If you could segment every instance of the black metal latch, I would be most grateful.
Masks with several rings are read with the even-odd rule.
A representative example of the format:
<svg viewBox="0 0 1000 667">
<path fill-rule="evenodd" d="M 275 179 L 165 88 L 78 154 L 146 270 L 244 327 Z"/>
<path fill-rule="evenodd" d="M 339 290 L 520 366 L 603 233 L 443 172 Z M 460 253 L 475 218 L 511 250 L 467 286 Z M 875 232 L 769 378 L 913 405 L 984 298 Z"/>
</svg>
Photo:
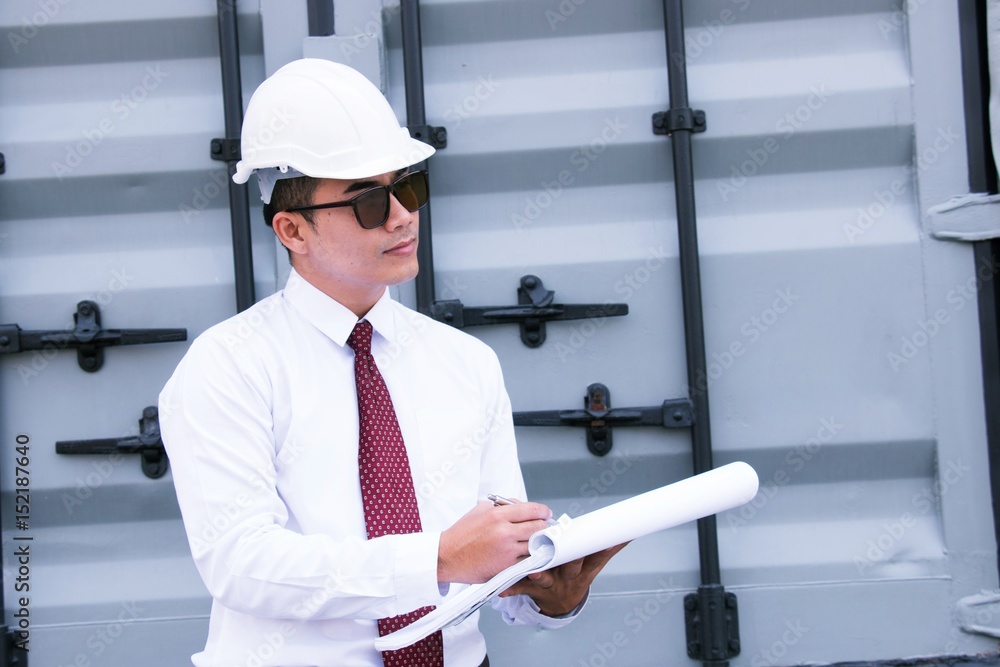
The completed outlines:
<svg viewBox="0 0 1000 667">
<path fill-rule="evenodd" d="M 151 479 L 161 478 L 166 472 L 168 467 L 168 459 L 161 439 L 158 418 L 158 409 L 154 406 L 144 407 L 142 419 L 139 420 L 140 432 L 138 436 L 119 438 L 113 438 L 56 442 L 56 453 L 73 455 L 84 454 L 127 454 L 138 453 L 141 457 L 141 467 L 144 474 Z"/>
<path fill-rule="evenodd" d="M 653 113 L 652 119 L 654 135 L 667 135 L 679 130 L 686 130 L 695 133 L 705 132 L 707 128 L 706 113 L 702 110 L 696 110 L 688 108 L 676 108 L 666 111 Z"/>
<path fill-rule="evenodd" d="M 505 323 L 520 323 L 521 340 L 528 347 L 535 348 L 543 344 L 546 338 L 546 321 L 588 319 L 628 315 L 628 305 L 619 303 L 577 305 L 553 304 L 555 291 L 546 290 L 540 278 L 534 275 L 526 275 L 521 277 L 518 289 L 518 306 L 465 307 L 460 300 L 446 300 L 433 302 L 430 309 L 431 316 L 440 321 L 458 328 Z"/>
<path fill-rule="evenodd" d="M 213 160 L 229 162 L 234 161 L 239 161 L 241 158 L 241 140 L 238 138 L 233 139 L 229 138 L 213 138 L 210 142 L 210 156 Z"/>
<path fill-rule="evenodd" d="M 587 430 L 587 447 L 594 455 L 603 456 L 609 453 L 612 447 L 612 426 L 660 426 L 664 428 L 680 428 L 690 426 L 694 420 L 693 407 L 688 399 L 665 400 L 661 406 L 611 409 L 610 391 L 603 383 L 593 383 L 587 387 L 587 394 L 584 398 L 585 410 L 513 412 L 514 426 L 584 426 Z"/>
<path fill-rule="evenodd" d="M 412 138 L 419 140 L 430 145 L 436 149 L 443 149 L 447 147 L 447 128 L 440 126 L 425 125 L 409 125 L 408 130 Z"/>
<path fill-rule="evenodd" d="M 97 302 L 86 300 L 78 303 L 74 318 L 75 326 L 73 330 L 57 331 L 35 331 L 23 330 L 16 324 L 0 325 L 0 354 L 10 354 L 35 350 L 60 350 L 68 348 L 76 348 L 79 366 L 86 372 L 95 372 L 103 366 L 103 347 L 182 341 L 187 339 L 187 329 L 144 329 L 102 330 L 100 320 L 100 311 Z"/>
<path fill-rule="evenodd" d="M 687 651 L 689 658 L 703 661 L 707 663 L 722 662 L 739 655 L 741 648 L 739 637 L 737 599 L 735 594 L 726 592 L 721 584 L 707 584 L 699 587 L 698 592 L 686 595 L 684 599 L 685 620 Z"/>
</svg>

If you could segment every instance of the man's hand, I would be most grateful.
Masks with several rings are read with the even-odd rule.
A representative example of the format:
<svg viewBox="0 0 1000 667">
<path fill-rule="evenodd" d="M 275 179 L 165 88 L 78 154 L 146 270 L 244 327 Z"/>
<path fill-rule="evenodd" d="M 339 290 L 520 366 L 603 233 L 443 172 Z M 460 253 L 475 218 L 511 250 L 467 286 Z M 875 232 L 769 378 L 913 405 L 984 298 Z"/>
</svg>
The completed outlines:
<svg viewBox="0 0 1000 667">
<path fill-rule="evenodd" d="M 547 527 L 546 519 L 552 516 L 551 510 L 543 504 L 527 502 L 495 507 L 491 502 L 482 502 L 477 505 L 453 525 L 441 534 L 438 558 L 438 582 L 443 583 L 482 583 L 528 555 L 528 539 L 534 533 Z"/>
<path fill-rule="evenodd" d="M 567 563 L 547 571 L 529 575 L 500 594 L 500 598 L 523 593 L 530 596 L 539 607 L 542 614 L 552 617 L 568 614 L 580 604 L 594 579 L 612 557 L 628 544 L 624 543 Z"/>
</svg>

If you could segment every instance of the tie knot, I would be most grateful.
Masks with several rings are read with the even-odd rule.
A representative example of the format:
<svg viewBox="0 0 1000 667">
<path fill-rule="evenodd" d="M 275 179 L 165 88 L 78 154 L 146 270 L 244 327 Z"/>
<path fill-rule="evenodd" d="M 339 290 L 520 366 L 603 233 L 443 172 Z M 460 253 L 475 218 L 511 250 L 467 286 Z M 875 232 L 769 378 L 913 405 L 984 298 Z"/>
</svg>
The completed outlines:
<svg viewBox="0 0 1000 667">
<path fill-rule="evenodd" d="M 365 355 L 370 355 L 372 335 L 373 330 L 371 324 L 367 321 L 360 321 L 355 326 L 346 343 L 354 350 L 356 356 Z"/>
</svg>

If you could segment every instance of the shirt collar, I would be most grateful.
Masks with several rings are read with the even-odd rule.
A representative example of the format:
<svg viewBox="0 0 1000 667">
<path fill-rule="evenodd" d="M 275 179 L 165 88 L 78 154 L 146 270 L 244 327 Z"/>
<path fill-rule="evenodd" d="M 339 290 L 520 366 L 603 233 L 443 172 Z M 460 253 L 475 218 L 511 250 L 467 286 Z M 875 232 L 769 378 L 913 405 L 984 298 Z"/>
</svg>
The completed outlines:
<svg viewBox="0 0 1000 667">
<path fill-rule="evenodd" d="M 358 321 L 356 315 L 349 309 L 311 284 L 292 269 L 282 294 L 284 299 L 309 322 L 338 345 L 343 347 Z M 390 342 L 395 339 L 395 330 L 389 290 L 385 289 L 380 298 L 363 319 L 369 321 L 375 331 Z"/>
</svg>

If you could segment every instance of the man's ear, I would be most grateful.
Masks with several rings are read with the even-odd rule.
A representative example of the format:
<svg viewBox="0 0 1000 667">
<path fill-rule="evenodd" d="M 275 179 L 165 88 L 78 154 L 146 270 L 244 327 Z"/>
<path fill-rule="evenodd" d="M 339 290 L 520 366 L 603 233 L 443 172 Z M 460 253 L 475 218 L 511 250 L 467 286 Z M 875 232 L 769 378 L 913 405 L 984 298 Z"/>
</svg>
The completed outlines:
<svg viewBox="0 0 1000 667">
<path fill-rule="evenodd" d="M 272 227 L 280 242 L 293 254 L 303 254 L 306 250 L 305 236 L 310 230 L 303 229 L 310 225 L 301 215 L 283 211 L 275 214 L 272 220 Z"/>
</svg>

